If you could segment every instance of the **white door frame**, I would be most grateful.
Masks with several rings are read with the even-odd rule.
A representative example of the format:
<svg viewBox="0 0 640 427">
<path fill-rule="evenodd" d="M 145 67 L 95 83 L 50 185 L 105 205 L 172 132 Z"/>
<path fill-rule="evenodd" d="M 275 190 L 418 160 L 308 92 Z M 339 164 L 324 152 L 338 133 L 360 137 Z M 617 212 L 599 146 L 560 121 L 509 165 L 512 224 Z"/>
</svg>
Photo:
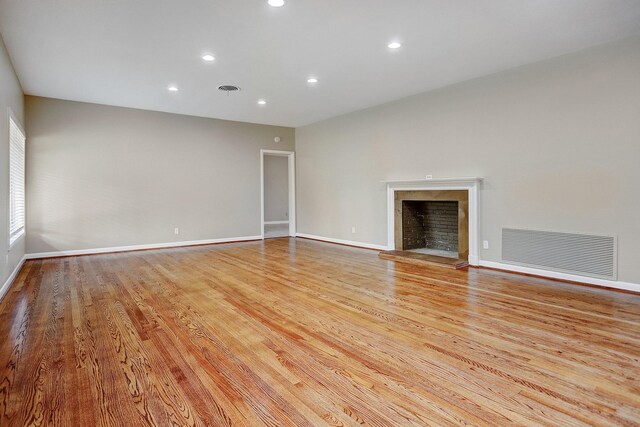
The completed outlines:
<svg viewBox="0 0 640 427">
<path fill-rule="evenodd" d="M 264 157 L 267 155 L 287 157 L 288 161 L 288 179 L 289 225 L 289 237 L 295 237 L 296 233 L 296 211 L 295 188 L 295 153 L 292 151 L 285 151 L 262 149 L 260 151 L 260 187 L 261 201 L 260 205 L 261 229 L 261 238 L 264 239 L 264 228 L 265 224 L 264 211 Z"/>
</svg>

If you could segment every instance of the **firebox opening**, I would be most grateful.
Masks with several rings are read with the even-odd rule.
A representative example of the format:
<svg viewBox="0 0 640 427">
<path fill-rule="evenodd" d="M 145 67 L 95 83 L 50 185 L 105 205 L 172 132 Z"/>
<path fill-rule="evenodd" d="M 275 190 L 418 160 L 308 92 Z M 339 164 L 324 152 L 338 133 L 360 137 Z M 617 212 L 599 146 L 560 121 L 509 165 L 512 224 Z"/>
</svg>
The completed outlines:
<svg viewBox="0 0 640 427">
<path fill-rule="evenodd" d="M 402 205 L 402 236 L 403 250 L 453 258 L 458 258 L 458 201 L 413 201 L 403 200 Z"/>
</svg>

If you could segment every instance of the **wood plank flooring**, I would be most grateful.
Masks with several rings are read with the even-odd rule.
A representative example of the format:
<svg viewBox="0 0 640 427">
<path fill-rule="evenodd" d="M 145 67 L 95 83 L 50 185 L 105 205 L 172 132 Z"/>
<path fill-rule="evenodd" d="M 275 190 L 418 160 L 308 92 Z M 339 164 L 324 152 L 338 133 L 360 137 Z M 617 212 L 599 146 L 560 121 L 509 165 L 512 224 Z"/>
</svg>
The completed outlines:
<svg viewBox="0 0 640 427">
<path fill-rule="evenodd" d="M 640 425 L 640 296 L 487 270 L 456 270 L 401 264 L 379 259 L 377 252 L 306 240 L 286 238 L 255 242 L 28 261 L 0 306 L 1 348 L 0 425 L 138 426 L 199 425 L 298 426 L 439 426 Z"/>
</svg>

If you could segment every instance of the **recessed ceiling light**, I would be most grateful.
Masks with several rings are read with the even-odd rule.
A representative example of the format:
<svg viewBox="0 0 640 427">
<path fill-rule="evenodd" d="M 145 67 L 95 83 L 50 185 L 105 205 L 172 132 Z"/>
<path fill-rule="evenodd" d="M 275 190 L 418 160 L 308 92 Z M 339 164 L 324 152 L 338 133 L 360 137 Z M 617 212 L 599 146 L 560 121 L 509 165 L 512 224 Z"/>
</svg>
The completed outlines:
<svg viewBox="0 0 640 427">
<path fill-rule="evenodd" d="M 273 7 L 280 7 L 284 6 L 285 2 L 284 0 L 268 0 L 268 4 Z"/>
<path fill-rule="evenodd" d="M 266 101 L 261 99 L 262 100 L 258 100 L 257 103 L 260 105 L 266 105 Z"/>
<path fill-rule="evenodd" d="M 391 49 L 397 49 L 403 46 L 402 45 L 402 44 L 398 42 L 392 42 L 388 44 L 388 48 Z"/>
<path fill-rule="evenodd" d="M 177 86 L 176 86 L 173 85 L 168 87 L 168 90 L 172 92 L 178 92 L 179 90 Z"/>
<path fill-rule="evenodd" d="M 317 83 L 318 81 L 318 79 L 313 77 L 310 78 L 306 81 L 309 83 Z"/>
<path fill-rule="evenodd" d="M 206 54 L 202 56 L 202 60 L 210 62 L 215 60 L 215 57 L 209 54 Z"/>
</svg>

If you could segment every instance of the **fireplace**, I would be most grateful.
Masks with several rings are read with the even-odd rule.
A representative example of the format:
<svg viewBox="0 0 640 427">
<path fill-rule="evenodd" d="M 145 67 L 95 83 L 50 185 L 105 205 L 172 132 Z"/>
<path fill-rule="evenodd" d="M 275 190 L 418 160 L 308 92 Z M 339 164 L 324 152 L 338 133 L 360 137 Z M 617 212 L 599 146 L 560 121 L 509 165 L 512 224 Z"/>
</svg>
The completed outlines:
<svg viewBox="0 0 640 427">
<path fill-rule="evenodd" d="M 403 263 L 448 266 L 452 268 L 464 268 L 469 265 L 475 266 L 479 265 L 478 249 L 478 196 L 482 178 L 474 177 L 452 178 L 437 178 L 427 177 L 427 179 L 382 181 L 387 185 L 387 250 L 381 252 L 379 257 Z"/>
<path fill-rule="evenodd" d="M 468 191 L 460 190 L 411 190 L 409 191 L 395 191 L 394 198 L 395 251 L 409 252 L 441 257 L 447 257 L 467 261 L 469 252 Z"/>
<path fill-rule="evenodd" d="M 403 249 L 415 252 L 454 258 L 458 258 L 458 201 L 437 201 L 403 200 L 402 205 L 402 237 Z"/>
</svg>

